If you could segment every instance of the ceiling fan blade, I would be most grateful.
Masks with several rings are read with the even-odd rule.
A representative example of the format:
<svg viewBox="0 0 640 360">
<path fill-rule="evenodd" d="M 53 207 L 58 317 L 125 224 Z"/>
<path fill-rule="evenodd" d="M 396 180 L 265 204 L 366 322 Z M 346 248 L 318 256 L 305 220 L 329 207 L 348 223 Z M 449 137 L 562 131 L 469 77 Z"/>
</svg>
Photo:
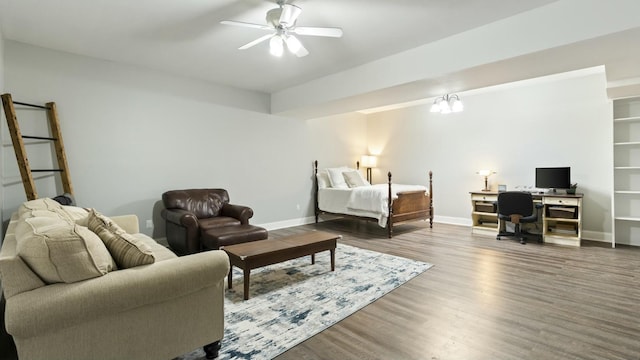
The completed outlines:
<svg viewBox="0 0 640 360">
<path fill-rule="evenodd" d="M 340 38 L 343 34 L 342 28 L 324 27 L 296 27 L 288 31 L 301 35 L 319 36 Z"/>
<path fill-rule="evenodd" d="M 280 16 L 279 23 L 283 26 L 288 27 L 293 26 L 296 20 L 302 11 L 300 7 L 290 4 L 284 4 L 282 7 L 282 11 Z"/>
<path fill-rule="evenodd" d="M 237 49 L 242 50 L 244 50 L 254 46 L 258 44 L 271 38 L 275 34 L 267 34 L 242 46 Z"/>
<path fill-rule="evenodd" d="M 273 30 L 273 27 L 272 27 L 265 25 L 250 23 L 236 21 L 228 20 L 224 20 L 219 23 L 226 25 L 230 25 L 244 27 L 260 29 L 265 30 Z"/>
<path fill-rule="evenodd" d="M 301 45 L 300 49 L 294 54 L 298 57 L 303 57 L 308 55 L 309 53 L 307 49 L 302 45 Z"/>
<path fill-rule="evenodd" d="M 309 54 L 308 50 L 304 47 L 300 41 L 296 37 L 292 35 L 288 35 L 285 40 L 286 43 L 289 50 L 299 57 L 303 57 Z"/>
</svg>

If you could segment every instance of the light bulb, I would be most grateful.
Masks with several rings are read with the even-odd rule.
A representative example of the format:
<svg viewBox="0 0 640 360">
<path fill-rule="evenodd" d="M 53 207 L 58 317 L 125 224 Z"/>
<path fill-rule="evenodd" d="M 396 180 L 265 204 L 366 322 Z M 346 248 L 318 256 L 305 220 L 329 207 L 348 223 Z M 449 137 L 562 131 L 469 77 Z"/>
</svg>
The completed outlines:
<svg viewBox="0 0 640 360">
<path fill-rule="evenodd" d="M 270 39 L 270 53 L 275 56 L 279 57 L 282 56 L 284 49 L 283 41 L 281 37 L 282 36 L 276 35 Z"/>
<path fill-rule="evenodd" d="M 462 101 L 459 99 L 454 99 L 451 108 L 453 112 L 459 112 L 463 111 L 464 107 Z"/>
<path fill-rule="evenodd" d="M 451 109 L 449 104 L 448 101 L 444 100 L 442 101 L 441 101 L 439 105 L 440 111 L 443 114 L 447 114 L 451 112 Z"/>
<path fill-rule="evenodd" d="M 294 36 L 289 35 L 291 36 L 287 36 L 286 41 L 287 46 L 290 52 L 294 53 L 295 54 L 301 49 L 302 45 L 300 41 Z"/>
</svg>

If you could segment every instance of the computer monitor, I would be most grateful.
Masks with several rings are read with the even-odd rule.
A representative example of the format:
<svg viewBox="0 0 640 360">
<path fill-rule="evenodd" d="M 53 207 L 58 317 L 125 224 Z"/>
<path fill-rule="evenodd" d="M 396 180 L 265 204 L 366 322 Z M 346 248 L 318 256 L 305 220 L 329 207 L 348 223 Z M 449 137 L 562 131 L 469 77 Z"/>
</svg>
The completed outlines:
<svg viewBox="0 0 640 360">
<path fill-rule="evenodd" d="M 555 192 L 555 189 L 569 189 L 571 184 L 570 173 L 570 167 L 548 167 L 544 168 L 536 168 L 536 175 L 535 184 L 536 188 L 543 189 L 550 189 L 550 191 Z"/>
</svg>

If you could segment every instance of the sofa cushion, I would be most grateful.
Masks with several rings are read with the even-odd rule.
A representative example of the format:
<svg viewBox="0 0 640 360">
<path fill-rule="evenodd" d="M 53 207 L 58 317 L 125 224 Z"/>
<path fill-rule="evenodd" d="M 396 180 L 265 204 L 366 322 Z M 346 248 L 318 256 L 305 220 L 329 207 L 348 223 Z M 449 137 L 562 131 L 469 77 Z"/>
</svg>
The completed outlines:
<svg viewBox="0 0 640 360">
<path fill-rule="evenodd" d="M 144 234 L 140 233 L 130 234 L 137 240 L 145 244 L 150 247 L 153 253 L 156 262 L 173 258 L 177 258 L 178 256 L 170 250 L 153 239 Z"/>
<path fill-rule="evenodd" d="M 89 212 L 85 209 L 81 207 L 62 205 L 61 208 L 76 224 L 81 225 L 86 227 L 88 223 L 88 218 Z"/>
<path fill-rule="evenodd" d="M 117 268 L 107 249 L 98 236 L 86 228 L 55 217 L 40 216 L 23 219 L 16 224 L 16 247 L 17 253 L 23 260 L 44 282 L 49 284 L 58 282 L 71 283 L 101 276 Z"/>
<path fill-rule="evenodd" d="M 89 212 L 88 225 L 90 230 L 97 234 L 106 246 L 117 264 L 119 268 L 129 268 L 154 263 L 155 259 L 151 248 L 143 242 L 131 235 L 127 233 L 110 219 L 91 208 Z"/>
<path fill-rule="evenodd" d="M 69 221 L 74 221 L 63 208 L 61 204 L 49 198 L 41 198 L 25 202 L 18 207 L 18 213 L 21 219 L 37 216 L 42 216 L 57 217 Z"/>
<path fill-rule="evenodd" d="M 214 228 L 218 228 L 228 226 L 241 225 L 241 221 L 235 218 L 226 216 L 216 216 L 218 217 L 207 218 L 198 220 L 198 224 L 202 232 L 206 231 L 206 230 Z"/>
</svg>

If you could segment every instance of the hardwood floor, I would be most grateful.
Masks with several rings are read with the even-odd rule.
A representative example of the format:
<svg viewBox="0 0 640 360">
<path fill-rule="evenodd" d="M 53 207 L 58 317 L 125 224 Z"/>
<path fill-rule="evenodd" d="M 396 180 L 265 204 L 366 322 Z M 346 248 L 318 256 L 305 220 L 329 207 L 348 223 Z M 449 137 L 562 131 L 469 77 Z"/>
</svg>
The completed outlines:
<svg viewBox="0 0 640 360">
<path fill-rule="evenodd" d="M 344 320 L 277 357 L 278 360 L 327 359 L 640 359 L 640 248 L 620 247 L 612 250 L 608 244 L 584 242 L 581 248 L 570 248 L 531 242 L 524 246 L 513 240 L 496 241 L 494 237 L 471 235 L 470 228 L 436 223 L 431 230 L 426 223 L 413 223 L 397 226 L 394 238 L 387 240 L 385 230 L 373 223 L 351 220 L 335 220 L 322 223 L 272 231 L 269 237 L 278 237 L 315 229 L 335 232 L 344 235 L 341 243 L 432 263 L 434 267 Z"/>
</svg>

